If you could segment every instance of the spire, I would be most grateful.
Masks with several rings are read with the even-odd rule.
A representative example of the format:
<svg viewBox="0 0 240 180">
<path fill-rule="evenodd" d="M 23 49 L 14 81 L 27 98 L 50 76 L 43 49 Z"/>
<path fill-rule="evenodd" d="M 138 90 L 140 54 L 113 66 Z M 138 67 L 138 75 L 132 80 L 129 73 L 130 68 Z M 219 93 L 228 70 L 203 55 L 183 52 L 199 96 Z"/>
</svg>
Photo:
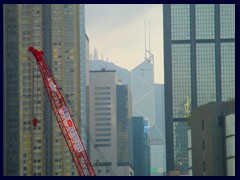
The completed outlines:
<svg viewBox="0 0 240 180">
<path fill-rule="evenodd" d="M 149 25 L 148 29 L 149 33 L 148 31 L 149 38 L 148 36 L 149 43 L 148 41 L 148 46 L 147 48 L 146 36 L 147 32 L 146 31 L 146 18 L 144 24 L 145 25 L 144 30 L 145 28 L 145 59 L 146 61 L 154 63 L 153 62 L 154 58 L 152 53 L 151 52 L 151 43 L 150 28 L 150 19 L 149 21 Z M 150 49 L 147 49 L 148 48 Z"/>
<path fill-rule="evenodd" d="M 144 19 L 144 29 L 145 43 L 145 60 L 147 58 L 146 55 L 146 19 Z"/>
<path fill-rule="evenodd" d="M 151 55 L 151 45 L 150 32 L 150 19 L 149 21 L 149 52 Z"/>
</svg>

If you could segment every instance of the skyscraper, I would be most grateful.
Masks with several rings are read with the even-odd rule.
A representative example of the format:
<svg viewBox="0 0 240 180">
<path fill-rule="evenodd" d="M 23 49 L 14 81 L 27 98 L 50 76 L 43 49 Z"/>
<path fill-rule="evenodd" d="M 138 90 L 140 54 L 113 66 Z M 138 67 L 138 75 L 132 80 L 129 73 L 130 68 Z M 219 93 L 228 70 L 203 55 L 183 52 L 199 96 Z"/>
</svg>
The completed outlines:
<svg viewBox="0 0 240 180">
<path fill-rule="evenodd" d="M 132 123 L 133 143 L 133 159 L 134 175 L 137 176 L 150 176 L 150 151 L 149 153 L 150 146 L 149 148 L 148 134 L 149 130 L 148 125 L 148 121 L 144 120 L 142 116 L 138 116 L 140 117 L 132 117 Z"/>
<path fill-rule="evenodd" d="M 81 116 L 81 111 L 86 104 L 85 91 L 81 92 L 87 86 L 86 78 L 87 74 L 82 71 L 89 72 L 85 68 L 87 46 L 83 17 L 84 11 L 84 5 L 79 5 L 67 4 L 61 5 L 56 4 L 52 5 L 48 4 L 44 5 L 40 4 L 18 4 L 12 5 L 4 5 L 4 47 L 4 65 L 6 69 L 4 73 L 4 91 L 4 125 L 6 128 L 4 132 L 4 150 L 5 156 L 4 173 L 7 175 L 76 175 L 78 174 L 58 125 L 52 113 L 36 62 L 31 54 L 27 52 L 29 46 L 45 51 L 46 62 L 51 69 L 59 85 L 64 91 L 65 97 L 69 99 L 73 105 L 77 113 Z M 38 120 L 37 127 L 33 127 L 32 120 L 35 116 Z M 75 122 L 79 130 L 81 129 L 80 122 L 75 120 Z M 86 115 L 82 115 L 82 119 L 86 122 Z"/>
<path fill-rule="evenodd" d="M 159 115 L 160 111 L 161 112 L 163 105 L 161 97 L 156 100 L 155 96 L 154 72 L 154 56 L 150 53 L 149 57 L 147 58 L 140 64 L 131 71 L 131 84 L 133 107 L 133 116 L 142 117 L 148 121 L 149 134 L 150 156 L 150 168 L 151 170 L 150 175 L 154 176 L 155 175 L 161 175 L 160 171 L 163 172 L 163 167 L 161 171 L 160 165 L 161 167 L 160 162 L 157 162 L 156 157 L 162 156 L 164 152 L 165 153 L 163 148 L 158 145 L 164 145 L 165 141 L 165 137 L 161 134 L 163 129 L 160 130 L 161 122 L 165 120 L 161 117 L 164 114 Z M 161 94 L 156 94 L 159 98 Z M 156 106 L 156 102 L 157 100 L 157 104 L 160 106 Z M 155 108 L 159 112 L 155 112 Z M 156 117 L 158 118 L 156 122 Z M 157 91 L 160 92 L 162 91 Z"/>
<path fill-rule="evenodd" d="M 145 119 L 149 121 L 148 124 L 149 128 L 150 128 L 155 125 L 155 119 L 154 88 L 154 72 L 153 59 L 149 60 L 146 59 L 140 64 L 131 71 L 131 88 L 132 92 L 133 112 L 133 116 L 141 116 L 145 118 Z"/>
<path fill-rule="evenodd" d="M 187 174 L 188 169 L 187 140 L 187 134 L 188 124 L 185 119 L 184 105 L 190 100 L 192 110 L 211 101 L 218 101 L 216 102 L 226 101 L 230 98 L 235 98 L 235 5 L 233 4 L 165 4 L 163 5 L 164 27 L 164 66 L 165 88 L 165 106 L 166 128 L 167 171 L 178 170 L 183 174 Z"/>
<path fill-rule="evenodd" d="M 150 154 L 152 154 L 151 163 L 151 176 L 159 176 L 166 175 L 166 153 L 165 132 L 165 121 L 164 100 L 164 85 L 162 84 L 154 84 L 155 92 L 155 124 L 150 130 L 150 138 L 151 136 L 150 142 L 151 146 L 150 150 Z"/>
<path fill-rule="evenodd" d="M 96 174 L 99 176 L 108 176 L 113 175 L 112 171 L 116 175 L 121 176 L 127 176 L 133 174 L 132 168 L 128 160 L 130 155 L 128 145 L 128 129 L 127 125 L 129 116 L 127 107 L 129 106 L 127 101 L 128 97 L 127 98 L 128 91 L 125 86 L 120 86 L 120 81 L 117 75 L 115 70 L 109 70 L 103 69 L 100 71 L 90 71 L 89 87 L 89 91 L 90 117 L 90 133 L 92 137 L 96 144 L 90 144 L 90 154 L 91 162 L 94 163 Z M 95 149 L 96 147 L 100 149 L 105 159 L 105 160 L 100 156 L 99 152 Z M 105 166 L 109 166 L 112 170 L 108 168 Z"/>
<path fill-rule="evenodd" d="M 132 135 L 129 126 L 131 118 L 132 112 L 132 99 L 130 89 L 127 85 L 118 85 L 117 88 L 117 162 L 118 166 L 129 166 L 133 167 L 133 152 Z"/>
<path fill-rule="evenodd" d="M 18 20 L 17 15 L 18 13 L 16 5 L 7 5 L 9 6 L 4 5 L 4 35 L 5 39 L 4 44 L 4 68 L 3 66 L 4 74 L 4 107 L 3 105 L 4 111 L 4 135 L 3 133 L 4 139 L 4 175 L 20 175 L 19 163 L 20 151 L 19 152 L 20 140 L 19 134 L 20 130 L 20 124 L 18 115 L 19 113 L 19 83 L 17 75 L 19 72 L 19 52 L 18 50 L 19 44 L 15 42 L 18 37 Z M 8 34 L 6 31 L 8 27 Z M 12 59 L 10 60 L 6 59 Z"/>
</svg>

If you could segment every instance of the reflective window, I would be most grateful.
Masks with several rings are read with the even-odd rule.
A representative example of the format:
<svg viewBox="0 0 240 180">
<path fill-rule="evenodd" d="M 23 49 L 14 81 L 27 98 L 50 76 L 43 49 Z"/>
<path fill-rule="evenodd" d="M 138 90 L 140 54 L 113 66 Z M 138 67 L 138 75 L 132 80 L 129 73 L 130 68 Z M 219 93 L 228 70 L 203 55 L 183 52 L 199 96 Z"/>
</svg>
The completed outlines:
<svg viewBox="0 0 240 180">
<path fill-rule="evenodd" d="M 172 40 L 186 40 L 190 39 L 190 5 L 184 4 L 180 5 L 171 5 L 171 12 L 172 10 L 171 17 L 171 32 Z"/>
<path fill-rule="evenodd" d="M 174 118 L 179 117 L 184 117 L 184 105 L 186 102 L 188 97 L 191 97 L 191 83 L 190 56 L 190 45 L 188 44 L 173 44 L 172 47 L 172 73 L 173 103 L 173 116 Z"/>
<path fill-rule="evenodd" d="M 221 38 L 235 38 L 235 5 L 233 4 L 223 4 L 221 5 L 220 6 L 220 24 Z"/>
<path fill-rule="evenodd" d="M 195 6 L 196 8 L 196 39 L 214 39 L 215 37 L 214 20 L 214 5 L 208 4 L 199 4 Z"/>
<path fill-rule="evenodd" d="M 187 150 L 188 144 L 188 136 L 187 132 L 188 128 L 188 123 L 186 122 L 174 122 L 173 125 L 174 151 L 174 165 L 175 169 L 181 171 L 181 174 L 187 174 L 188 172 L 188 148 Z"/>
<path fill-rule="evenodd" d="M 222 101 L 227 101 L 231 99 L 235 98 L 235 43 L 221 43 L 221 76 L 222 94 Z"/>
<path fill-rule="evenodd" d="M 215 45 L 212 43 L 203 43 L 201 44 L 197 44 L 196 47 L 196 59 L 197 89 L 197 100 L 198 106 L 205 104 L 211 101 L 215 101 L 216 99 L 216 90 L 215 61 Z"/>
</svg>

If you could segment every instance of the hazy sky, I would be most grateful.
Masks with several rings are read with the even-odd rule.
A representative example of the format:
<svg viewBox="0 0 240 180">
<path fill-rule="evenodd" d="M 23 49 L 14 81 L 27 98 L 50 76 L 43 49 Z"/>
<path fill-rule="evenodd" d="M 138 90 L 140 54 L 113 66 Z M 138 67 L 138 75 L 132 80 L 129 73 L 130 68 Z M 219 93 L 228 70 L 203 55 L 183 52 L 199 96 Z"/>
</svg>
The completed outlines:
<svg viewBox="0 0 240 180">
<path fill-rule="evenodd" d="M 107 57 L 110 62 L 111 62 L 130 71 L 142 62 L 144 61 L 145 53 L 145 48 L 144 21 L 146 18 L 147 32 L 147 49 L 149 49 L 148 23 L 150 19 L 151 43 L 151 51 L 154 55 L 155 73 L 155 82 L 160 83 L 164 83 L 163 60 L 163 32 L 162 9 L 162 5 L 158 4 L 85 4 L 85 19 L 86 31 L 89 38 L 89 53 L 93 55 L 94 47 L 98 50 L 98 55 L 101 60 L 102 54 L 105 61 Z"/>
</svg>

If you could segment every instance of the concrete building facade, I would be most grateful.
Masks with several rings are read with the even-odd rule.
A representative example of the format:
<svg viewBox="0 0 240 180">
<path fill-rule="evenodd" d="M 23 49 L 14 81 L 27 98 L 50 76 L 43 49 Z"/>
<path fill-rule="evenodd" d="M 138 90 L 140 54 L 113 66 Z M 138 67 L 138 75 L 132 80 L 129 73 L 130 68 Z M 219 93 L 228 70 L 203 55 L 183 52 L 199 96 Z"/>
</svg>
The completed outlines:
<svg viewBox="0 0 240 180">
<path fill-rule="evenodd" d="M 235 130 L 235 115 L 228 116 L 231 114 L 235 114 L 235 103 L 231 102 L 211 102 L 197 108 L 192 111 L 191 119 L 192 149 L 192 170 L 193 176 L 220 176 L 235 175 Z"/>
<path fill-rule="evenodd" d="M 128 123 L 129 119 L 128 108 L 129 106 L 127 98 L 128 91 L 127 86 L 120 86 L 120 80 L 117 75 L 115 70 L 109 70 L 103 69 L 100 71 L 90 71 L 89 87 L 89 91 L 90 119 L 90 133 L 95 143 L 96 144 L 90 143 L 90 158 L 94 165 L 97 176 L 112 176 L 110 175 L 126 176 L 133 175 L 133 170 L 130 164 L 128 159 L 130 154 L 128 146 Z M 96 145 L 101 152 L 105 159 L 103 159 L 95 149 Z M 105 167 L 108 166 L 109 168 Z"/>
</svg>

